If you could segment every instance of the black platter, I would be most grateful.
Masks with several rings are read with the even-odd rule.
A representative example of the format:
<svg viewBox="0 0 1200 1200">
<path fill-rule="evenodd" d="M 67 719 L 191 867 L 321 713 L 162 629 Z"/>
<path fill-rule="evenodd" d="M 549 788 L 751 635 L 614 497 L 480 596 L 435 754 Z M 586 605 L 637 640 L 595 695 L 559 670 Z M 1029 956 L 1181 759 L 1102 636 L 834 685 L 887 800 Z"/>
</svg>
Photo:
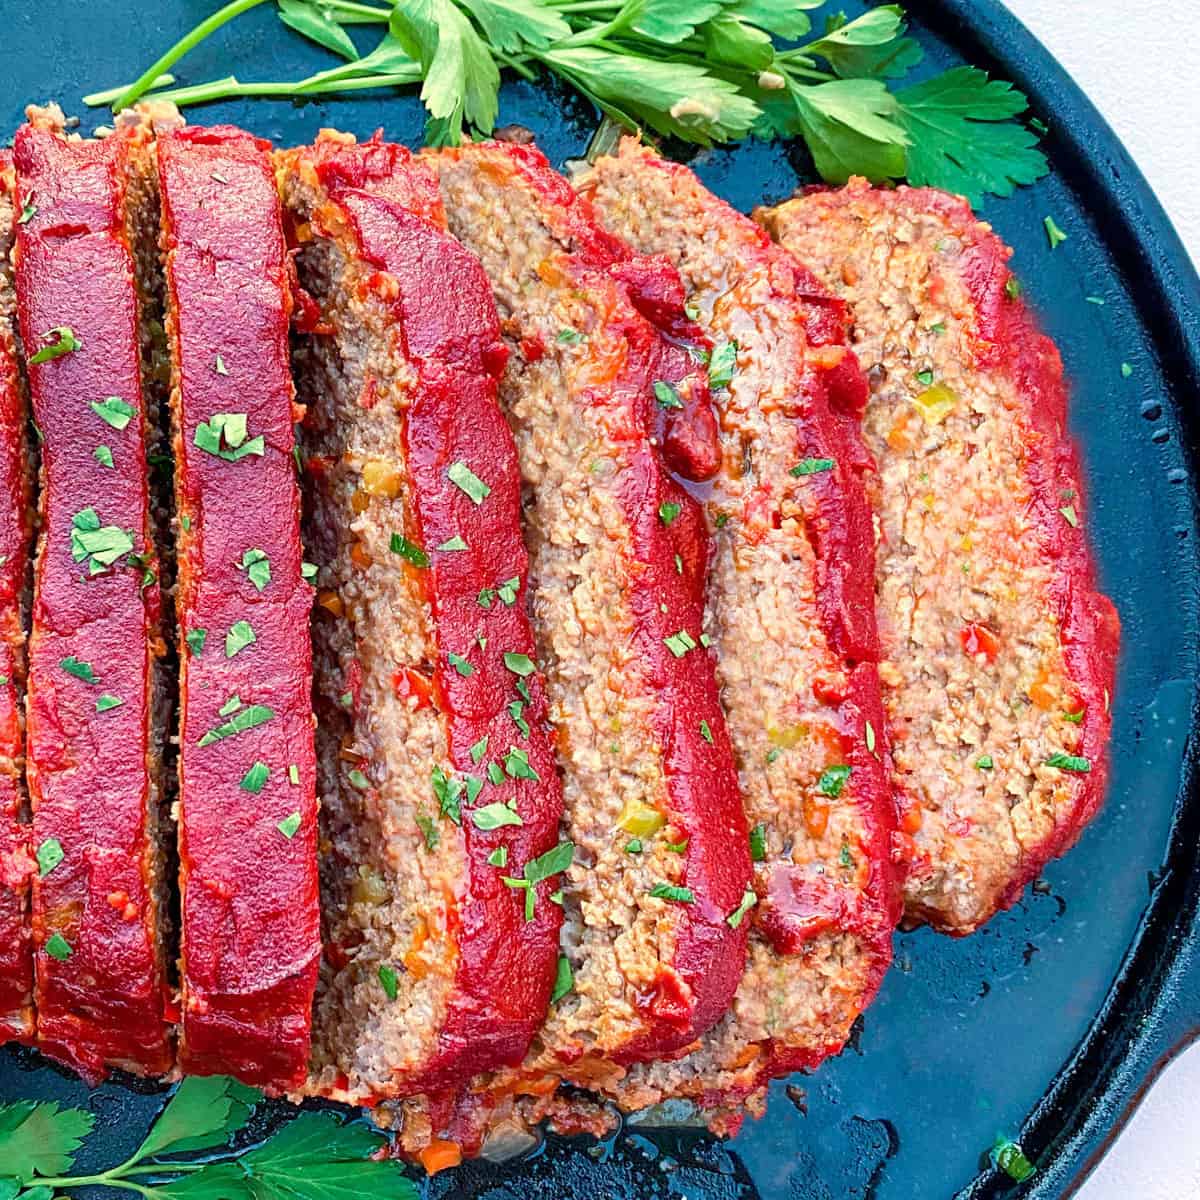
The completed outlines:
<svg viewBox="0 0 1200 1200">
<path fill-rule="evenodd" d="M 1125 632 L 1114 709 L 1113 771 L 1106 808 L 1069 857 L 1052 865 L 1022 903 L 971 938 L 957 942 L 922 931 L 897 935 L 895 967 L 848 1050 L 814 1075 L 775 1084 L 768 1115 L 723 1144 L 692 1128 L 631 1124 L 605 1144 L 551 1139 L 531 1157 L 501 1166 L 475 1162 L 426 1183 L 429 1198 L 715 1200 L 934 1200 L 1015 1195 L 1046 1200 L 1071 1194 L 1163 1063 L 1200 1030 L 1200 802 L 1192 728 L 1200 663 L 1200 529 L 1197 518 L 1200 281 L 1162 211 L 1129 156 L 1077 86 L 996 0 L 909 0 L 915 31 L 928 52 L 920 74 L 967 61 L 1017 83 L 1047 126 L 1052 176 L 982 210 L 1016 254 L 1028 296 L 1062 350 L 1075 395 L 1071 423 L 1081 445 L 1102 584 L 1119 606 Z M 181 0 L 154 6 L 62 0 L 52 8 L 0 0 L 0 132 L 15 129 L 25 102 L 56 98 L 90 128 L 106 116 L 81 110 L 80 93 L 127 80 L 214 7 L 210 0 Z M 77 1164 L 80 1170 L 113 1163 L 134 1147 L 161 1102 L 160 1089 L 114 1080 L 93 1092 L 28 1051 L 0 1050 L 0 1100 L 49 1097 L 95 1110 L 98 1130 Z M 309 140 L 323 124 L 366 135 L 381 124 L 392 139 L 418 144 L 424 119 L 414 96 L 362 94 L 347 100 L 226 102 L 195 111 L 195 121 L 233 121 L 284 145 Z M 265 5 L 224 30 L 176 69 L 185 83 L 230 73 L 296 78 L 328 64 L 318 51 L 286 32 Z M 741 208 L 780 200 L 812 174 L 802 147 L 755 144 L 700 154 L 692 162 L 708 185 Z M 580 155 L 595 123 L 591 109 L 560 88 L 513 82 L 502 93 L 500 121 L 527 124 L 555 163 Z M 986 1154 L 998 1132 L 1019 1138 L 1039 1171 L 1023 1186 L 991 1168 Z M 1051 253 L 1042 223 L 1051 214 L 1070 239 Z M 257 1129 L 286 1115 L 287 1105 L 274 1105 L 256 1118 Z"/>
</svg>

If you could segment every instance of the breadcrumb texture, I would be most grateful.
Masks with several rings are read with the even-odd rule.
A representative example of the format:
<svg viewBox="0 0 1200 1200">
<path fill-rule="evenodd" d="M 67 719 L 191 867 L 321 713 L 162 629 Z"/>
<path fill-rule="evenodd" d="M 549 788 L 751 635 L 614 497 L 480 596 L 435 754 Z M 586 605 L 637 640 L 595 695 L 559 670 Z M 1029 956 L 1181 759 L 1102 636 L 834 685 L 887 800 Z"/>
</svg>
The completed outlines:
<svg viewBox="0 0 1200 1200">
<path fill-rule="evenodd" d="M 736 1127 L 744 1105 L 760 1113 L 770 1078 L 815 1065 L 842 1047 L 856 1018 L 872 1000 L 891 958 L 891 933 L 899 914 L 898 874 L 891 855 L 895 820 L 877 667 L 878 647 L 873 608 L 873 531 L 866 487 L 874 472 L 857 428 L 866 396 L 866 380 L 845 341 L 844 307 L 755 224 L 706 190 L 692 173 L 626 138 L 617 155 L 601 158 L 575 182 L 606 227 L 642 253 L 664 255 L 680 272 L 690 308 L 712 341 L 720 427 L 720 468 L 702 495 L 715 549 L 704 624 L 712 642 L 748 820 L 755 829 L 755 906 L 745 917 L 752 930 L 745 970 L 730 1012 L 689 1055 L 632 1069 L 611 1092 L 627 1110 L 683 1095 L 697 1102 L 724 1133 Z"/>
<path fill-rule="evenodd" d="M 965 935 L 1016 900 L 1051 858 L 1066 851 L 1097 811 L 1103 796 L 1119 623 L 1113 604 L 1096 590 L 1076 452 L 1066 432 L 1067 394 L 1059 351 L 1037 327 L 1008 268 L 1011 252 L 961 199 L 929 189 L 876 190 L 859 179 L 840 191 L 814 191 L 759 215 L 761 222 L 849 304 L 855 348 L 872 384 L 863 432 L 879 464 L 877 593 L 884 653 L 883 675 L 911 865 L 906 890 L 907 918 Z"/>
</svg>

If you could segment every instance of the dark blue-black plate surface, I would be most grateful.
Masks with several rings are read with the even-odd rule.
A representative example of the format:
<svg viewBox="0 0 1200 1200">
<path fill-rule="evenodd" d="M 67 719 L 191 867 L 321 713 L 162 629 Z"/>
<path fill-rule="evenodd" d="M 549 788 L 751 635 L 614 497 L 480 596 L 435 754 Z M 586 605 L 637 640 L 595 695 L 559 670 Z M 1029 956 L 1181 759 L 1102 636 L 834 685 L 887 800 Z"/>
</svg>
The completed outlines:
<svg viewBox="0 0 1200 1200">
<path fill-rule="evenodd" d="M 1011 245 L 1029 297 L 1062 350 L 1074 392 L 1072 418 L 1090 486 L 1090 527 L 1105 589 L 1118 604 L 1125 632 L 1114 711 L 1113 771 L 1106 808 L 1068 857 L 1052 865 L 1023 902 L 969 939 L 954 941 L 923 930 L 896 936 L 896 965 L 850 1048 L 816 1074 L 776 1084 L 767 1116 L 724 1144 L 693 1130 L 630 1126 L 604 1145 L 552 1140 L 533 1157 L 500 1167 L 471 1163 L 425 1184 L 430 1198 L 661 1197 L 665 1200 L 936 1200 L 1017 1195 L 1047 1199 L 1071 1194 L 1163 1061 L 1200 1029 L 1200 797 L 1189 739 L 1197 697 L 1200 572 L 1197 515 L 1197 396 L 1200 392 L 1200 284 L 1179 242 L 1133 163 L 1087 100 L 1034 39 L 995 0 L 910 0 L 907 6 L 928 56 L 921 72 L 970 61 L 1018 84 L 1047 126 L 1052 176 L 982 210 Z M 29 3 L 0 0 L 0 137 L 16 128 L 26 102 L 57 99 L 89 129 L 106 116 L 82 110 L 80 93 L 126 81 L 214 7 L 212 0 Z M 94 1092 L 29 1052 L 0 1051 L 0 1100 L 48 1097 L 94 1109 L 98 1129 L 78 1167 L 113 1163 L 136 1144 L 161 1101 L 156 1090 L 112 1081 Z M 419 143 L 424 117 L 412 95 L 362 94 L 351 100 L 227 103 L 193 111 L 196 121 L 233 121 L 285 145 L 308 141 L 325 124 L 365 135 L 382 125 L 391 139 Z M 285 31 L 266 5 L 235 22 L 176 69 L 185 83 L 221 75 L 297 78 L 328 64 L 319 51 Z M 693 164 L 710 187 L 742 208 L 780 200 L 810 175 L 803 149 L 757 144 L 699 154 Z M 508 83 L 502 95 L 501 122 L 527 124 L 555 163 L 581 155 L 595 122 L 590 108 L 558 88 Z M 1020 1186 L 990 1167 L 986 1153 L 998 1132 L 1019 1138 L 1039 1170 Z M 1042 223 L 1049 214 L 1070 237 L 1052 253 Z"/>
</svg>

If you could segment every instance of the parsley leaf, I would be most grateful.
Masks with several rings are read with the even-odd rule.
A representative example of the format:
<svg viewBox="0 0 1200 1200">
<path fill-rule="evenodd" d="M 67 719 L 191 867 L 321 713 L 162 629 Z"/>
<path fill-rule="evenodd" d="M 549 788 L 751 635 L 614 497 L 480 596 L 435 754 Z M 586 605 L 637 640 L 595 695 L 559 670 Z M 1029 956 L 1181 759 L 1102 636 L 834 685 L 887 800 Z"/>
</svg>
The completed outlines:
<svg viewBox="0 0 1200 1200">
<path fill-rule="evenodd" d="M 118 431 L 122 431 L 127 427 L 137 411 L 131 404 L 117 396 L 110 396 L 100 401 L 93 401 L 90 405 L 91 409 L 109 425 Z"/>
<path fill-rule="evenodd" d="M 1006 82 L 990 79 L 985 71 L 964 65 L 896 93 L 897 121 L 910 138 L 906 171 L 909 182 L 917 186 L 928 185 L 965 195 L 976 206 L 987 192 L 1008 197 L 1017 185 L 1032 183 L 1049 172 L 1048 162 L 1037 146 L 1037 135 L 1012 119 L 1027 109 L 1026 97 Z"/>
<path fill-rule="evenodd" d="M 43 364 L 78 350 L 82 344 L 75 336 L 70 326 L 60 326 L 40 335 L 45 344 L 28 358 L 29 365 Z"/>
<path fill-rule="evenodd" d="M 92 1113 L 76 1108 L 63 1109 L 55 1102 L 18 1101 L 0 1106 L 0 1160 L 4 1165 L 4 1171 L 23 1183 L 30 1183 L 36 1175 L 55 1176 L 70 1170 L 76 1153 L 93 1126 L 95 1118 Z"/>
<path fill-rule="evenodd" d="M 247 417 L 246 413 L 217 413 L 207 422 L 200 422 L 195 430 L 194 442 L 197 447 L 226 461 L 235 462 L 247 456 L 263 456 L 265 452 L 265 440 L 262 434 L 248 440 Z"/>
<path fill-rule="evenodd" d="M 188 1076 L 180 1083 L 139 1149 L 138 1159 L 220 1147 L 248 1120 L 252 1109 L 262 1098 L 261 1093 L 225 1076 Z"/>
</svg>

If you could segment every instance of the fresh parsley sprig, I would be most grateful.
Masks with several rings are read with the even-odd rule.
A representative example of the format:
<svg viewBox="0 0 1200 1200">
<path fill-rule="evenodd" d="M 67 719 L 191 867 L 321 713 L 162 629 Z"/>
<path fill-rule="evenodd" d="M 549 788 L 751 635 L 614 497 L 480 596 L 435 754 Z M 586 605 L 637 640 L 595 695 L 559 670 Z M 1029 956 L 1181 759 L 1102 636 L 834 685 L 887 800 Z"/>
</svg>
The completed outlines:
<svg viewBox="0 0 1200 1200">
<path fill-rule="evenodd" d="M 381 1200 L 415 1200 L 417 1190 L 394 1162 L 371 1158 L 381 1145 L 380 1136 L 362 1124 L 344 1124 L 333 1113 L 302 1112 L 259 1145 L 235 1153 L 227 1149 L 231 1137 L 245 1126 L 262 1094 L 227 1077 L 188 1077 L 182 1081 L 134 1154 L 113 1167 L 88 1175 L 70 1175 L 76 1155 L 93 1129 L 95 1116 L 86 1110 L 60 1107 L 57 1103 L 25 1101 L 0 1106 L 0 1200 L 52 1200 L 78 1188 L 98 1187 L 139 1194 L 147 1200 L 326 1200 L 334 1194 Z M 205 1151 L 204 1162 L 180 1160 L 177 1155 Z"/>
<path fill-rule="evenodd" d="M 824 180 L 838 184 L 857 173 L 878 182 L 904 178 L 965 194 L 976 204 L 987 193 L 1005 195 L 1049 170 L 1034 133 L 1018 120 L 1027 107 L 1023 94 L 974 67 L 959 67 L 908 87 L 895 86 L 922 60 L 922 48 L 908 35 L 902 7 L 887 3 L 849 21 L 843 14 L 829 15 L 818 32 L 810 15 L 826 0 L 399 0 L 357 3 L 346 0 L 233 0 L 190 31 L 128 87 L 93 93 L 85 103 L 110 103 L 117 112 L 149 93 L 182 105 L 246 96 L 300 97 L 417 83 L 428 114 L 427 137 L 432 144 L 457 144 L 466 131 L 490 135 L 498 120 L 501 73 L 506 68 L 531 81 L 548 72 L 569 82 L 613 122 L 704 146 L 753 138 L 802 138 Z M 272 1 L 283 23 L 345 61 L 301 80 L 244 82 L 232 77 L 162 91 L 176 62 L 240 13 Z M 358 25 L 381 25 L 387 29 L 374 49 L 362 55 L 347 28 Z"/>
</svg>

